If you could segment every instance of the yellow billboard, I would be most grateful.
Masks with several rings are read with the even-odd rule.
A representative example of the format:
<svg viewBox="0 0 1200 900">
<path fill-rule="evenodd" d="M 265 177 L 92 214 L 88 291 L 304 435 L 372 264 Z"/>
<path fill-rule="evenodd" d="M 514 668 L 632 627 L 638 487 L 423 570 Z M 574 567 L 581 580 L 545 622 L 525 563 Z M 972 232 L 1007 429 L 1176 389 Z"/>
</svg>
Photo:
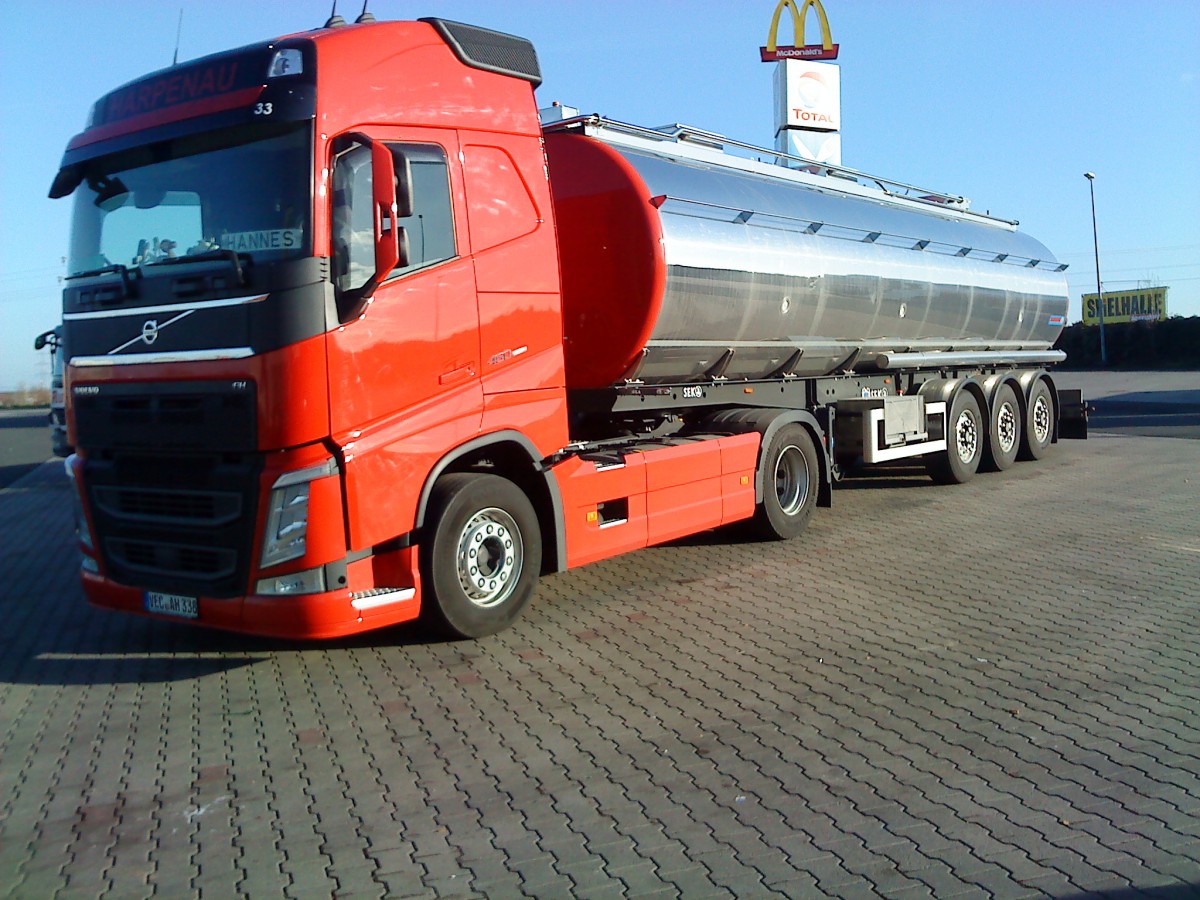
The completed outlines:
<svg viewBox="0 0 1200 900">
<path fill-rule="evenodd" d="M 1104 324 L 1117 324 L 1146 321 L 1161 321 L 1167 318 L 1167 287 L 1152 287 L 1115 292 L 1104 292 L 1102 310 L 1096 293 L 1082 295 L 1083 325 L 1100 325 L 1102 311 Z"/>
</svg>

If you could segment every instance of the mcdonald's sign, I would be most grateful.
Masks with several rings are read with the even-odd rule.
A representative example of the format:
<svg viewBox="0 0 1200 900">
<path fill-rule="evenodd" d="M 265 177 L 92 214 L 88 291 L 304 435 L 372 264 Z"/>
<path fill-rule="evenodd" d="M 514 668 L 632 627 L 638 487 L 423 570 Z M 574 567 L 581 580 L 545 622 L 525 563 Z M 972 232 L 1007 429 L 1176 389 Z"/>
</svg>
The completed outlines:
<svg viewBox="0 0 1200 900">
<path fill-rule="evenodd" d="M 828 19 L 821 0 L 804 0 L 798 8 L 794 0 L 780 0 L 773 14 L 766 46 L 760 48 L 762 62 L 775 62 L 789 59 L 812 60 L 829 60 L 837 58 L 839 45 L 833 43 Z M 805 20 L 810 6 L 816 10 L 821 29 L 822 44 L 808 45 L 804 44 Z M 778 31 L 781 18 L 785 8 L 791 11 L 795 46 L 778 46 Z"/>
</svg>

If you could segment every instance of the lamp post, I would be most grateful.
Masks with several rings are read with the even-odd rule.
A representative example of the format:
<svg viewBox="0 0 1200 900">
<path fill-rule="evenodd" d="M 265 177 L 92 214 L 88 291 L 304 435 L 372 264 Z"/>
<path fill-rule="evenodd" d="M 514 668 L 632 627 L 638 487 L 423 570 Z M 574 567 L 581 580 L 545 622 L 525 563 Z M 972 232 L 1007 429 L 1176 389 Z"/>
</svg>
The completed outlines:
<svg viewBox="0 0 1200 900">
<path fill-rule="evenodd" d="M 1091 172 L 1085 172 L 1084 176 L 1089 182 L 1089 190 L 1090 188 L 1096 274 L 1098 319 L 1100 332 L 1100 341 L 1101 363 L 1103 367 L 1107 367 L 1107 357 L 1104 324 L 1104 307 L 1101 284 L 1095 200 L 1094 184 L 1095 174 Z"/>
</svg>

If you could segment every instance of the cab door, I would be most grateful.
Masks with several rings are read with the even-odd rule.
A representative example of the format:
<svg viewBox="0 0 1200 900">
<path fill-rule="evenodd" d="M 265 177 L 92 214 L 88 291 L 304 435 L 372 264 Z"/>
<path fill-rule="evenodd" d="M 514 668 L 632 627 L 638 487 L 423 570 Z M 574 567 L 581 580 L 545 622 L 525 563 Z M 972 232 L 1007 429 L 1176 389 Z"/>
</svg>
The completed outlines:
<svg viewBox="0 0 1200 900">
<path fill-rule="evenodd" d="M 352 547 L 358 549 L 410 529 L 424 476 L 445 452 L 478 433 L 483 402 L 479 378 L 479 324 L 474 271 L 470 250 L 458 139 L 453 130 L 377 128 L 347 134 L 333 144 L 330 252 L 338 326 L 328 333 L 331 438 L 343 449 Z M 387 150 L 399 200 L 398 216 L 381 207 L 375 182 L 381 149 Z M 397 263 L 389 272 L 377 272 L 377 246 L 391 231 L 400 251 Z"/>
</svg>

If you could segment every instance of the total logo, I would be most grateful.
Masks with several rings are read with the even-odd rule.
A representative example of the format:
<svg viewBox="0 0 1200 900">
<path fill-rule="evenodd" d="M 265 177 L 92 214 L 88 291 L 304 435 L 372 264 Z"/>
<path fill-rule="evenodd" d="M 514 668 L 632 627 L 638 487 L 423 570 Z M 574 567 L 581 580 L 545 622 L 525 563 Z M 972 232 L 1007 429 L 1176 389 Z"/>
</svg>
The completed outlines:
<svg viewBox="0 0 1200 900">
<path fill-rule="evenodd" d="M 808 70 L 791 80 L 789 95 L 792 104 L 789 111 L 791 122 L 811 127 L 837 128 L 838 124 L 836 112 L 838 104 L 837 92 L 831 88 L 822 74 L 816 71 Z"/>
</svg>

